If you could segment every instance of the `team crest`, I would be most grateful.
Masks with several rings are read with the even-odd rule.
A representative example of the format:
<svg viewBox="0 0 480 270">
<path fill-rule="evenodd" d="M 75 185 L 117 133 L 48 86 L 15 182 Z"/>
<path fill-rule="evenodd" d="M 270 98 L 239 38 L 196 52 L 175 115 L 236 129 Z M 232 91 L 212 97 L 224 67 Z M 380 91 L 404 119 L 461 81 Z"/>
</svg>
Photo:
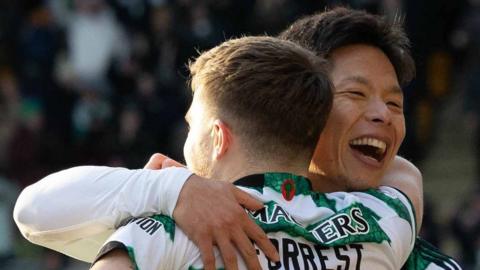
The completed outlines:
<svg viewBox="0 0 480 270">
<path fill-rule="evenodd" d="M 282 184 L 281 189 L 283 197 L 285 200 L 290 201 L 292 200 L 294 196 L 296 191 L 295 188 L 295 184 L 293 180 L 291 179 L 286 179 Z"/>
</svg>

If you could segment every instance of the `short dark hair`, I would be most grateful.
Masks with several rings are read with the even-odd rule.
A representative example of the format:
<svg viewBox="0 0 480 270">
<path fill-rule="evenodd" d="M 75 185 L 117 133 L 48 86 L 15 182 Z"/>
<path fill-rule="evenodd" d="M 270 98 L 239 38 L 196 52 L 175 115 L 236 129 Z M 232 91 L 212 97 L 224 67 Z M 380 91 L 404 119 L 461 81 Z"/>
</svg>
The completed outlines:
<svg viewBox="0 0 480 270">
<path fill-rule="evenodd" d="M 399 16 L 392 20 L 384 16 L 373 15 L 361 10 L 355 10 L 343 7 L 338 7 L 330 10 L 303 18 L 295 22 L 278 36 L 281 38 L 292 41 L 312 50 L 318 54 L 328 58 L 332 51 L 338 48 L 349 45 L 358 44 L 368 44 L 379 48 L 385 53 L 394 67 L 400 84 L 404 85 L 410 82 L 415 76 L 415 64 L 410 52 L 410 42 L 402 26 L 403 21 Z"/>
<path fill-rule="evenodd" d="M 244 37 L 230 40 L 200 55 L 195 62 L 190 64 L 192 91 L 199 91 L 203 99 L 215 115 L 225 119 L 234 133 L 245 138 L 252 153 L 279 155 L 278 159 L 294 157 L 307 152 L 310 159 L 329 113 L 333 99 L 332 86 L 328 76 L 329 71 L 327 61 L 295 43 L 273 37 L 259 36 L 256 37 Z"/>
</svg>

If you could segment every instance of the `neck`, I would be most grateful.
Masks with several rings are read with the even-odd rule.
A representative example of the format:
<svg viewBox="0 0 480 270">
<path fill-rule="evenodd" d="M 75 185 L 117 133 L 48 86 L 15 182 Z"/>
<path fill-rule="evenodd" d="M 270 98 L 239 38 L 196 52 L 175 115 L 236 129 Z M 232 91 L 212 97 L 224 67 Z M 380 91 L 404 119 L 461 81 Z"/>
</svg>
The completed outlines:
<svg viewBox="0 0 480 270">
<path fill-rule="evenodd" d="M 322 192 L 326 193 L 327 192 L 346 191 L 347 187 L 346 182 L 344 178 L 340 176 L 328 176 L 322 171 L 312 171 L 312 170 L 308 172 L 308 177 L 311 181 L 313 190 L 317 192 Z"/>
<path fill-rule="evenodd" d="M 241 178 L 249 175 L 266 173 L 267 172 L 285 172 L 303 176 L 307 177 L 308 173 L 307 164 L 302 165 L 298 164 L 291 165 L 285 166 L 287 165 L 272 162 L 272 163 L 265 162 L 261 163 L 258 162 L 253 164 L 246 162 L 240 162 L 232 162 L 229 164 L 220 165 L 221 169 L 215 170 L 212 174 L 212 179 L 217 179 L 230 182 L 233 182 Z"/>
</svg>

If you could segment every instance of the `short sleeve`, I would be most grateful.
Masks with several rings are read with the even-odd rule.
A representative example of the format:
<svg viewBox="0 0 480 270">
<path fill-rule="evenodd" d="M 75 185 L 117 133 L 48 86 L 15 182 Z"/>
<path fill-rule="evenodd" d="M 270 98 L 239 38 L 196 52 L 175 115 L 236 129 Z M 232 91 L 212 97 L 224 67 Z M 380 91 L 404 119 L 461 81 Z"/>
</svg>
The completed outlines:
<svg viewBox="0 0 480 270">
<path fill-rule="evenodd" d="M 184 234 L 176 235 L 175 223 L 170 217 L 162 215 L 151 216 L 153 217 L 139 218 L 132 218 L 129 220 L 113 234 L 109 238 L 102 247 L 95 260 L 96 261 L 114 249 L 122 249 L 127 252 L 135 269 L 148 270 L 171 269 L 179 269 L 186 263 L 184 260 L 186 254 L 176 252 L 176 250 L 189 250 L 188 246 L 182 247 L 181 245 L 188 245 L 189 241 Z"/>
<path fill-rule="evenodd" d="M 362 203 L 366 204 L 370 208 L 381 218 L 378 221 L 383 231 L 389 236 L 398 268 L 400 268 L 407 259 L 415 244 L 416 232 L 416 224 L 414 208 L 407 196 L 401 191 L 391 187 L 383 186 L 378 189 L 372 189 L 365 192 L 361 195 L 356 194 L 362 198 Z"/>
</svg>

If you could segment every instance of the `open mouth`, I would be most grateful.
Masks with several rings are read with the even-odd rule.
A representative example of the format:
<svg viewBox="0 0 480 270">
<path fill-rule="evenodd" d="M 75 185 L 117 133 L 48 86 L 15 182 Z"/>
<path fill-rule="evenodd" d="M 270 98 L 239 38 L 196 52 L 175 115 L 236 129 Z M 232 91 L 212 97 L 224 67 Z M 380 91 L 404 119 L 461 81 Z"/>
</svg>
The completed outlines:
<svg viewBox="0 0 480 270">
<path fill-rule="evenodd" d="M 387 146 L 386 142 L 370 137 L 364 137 L 352 140 L 349 144 L 351 148 L 357 151 L 366 156 L 374 159 L 379 162 L 383 160 L 386 154 L 386 150 Z"/>
</svg>

